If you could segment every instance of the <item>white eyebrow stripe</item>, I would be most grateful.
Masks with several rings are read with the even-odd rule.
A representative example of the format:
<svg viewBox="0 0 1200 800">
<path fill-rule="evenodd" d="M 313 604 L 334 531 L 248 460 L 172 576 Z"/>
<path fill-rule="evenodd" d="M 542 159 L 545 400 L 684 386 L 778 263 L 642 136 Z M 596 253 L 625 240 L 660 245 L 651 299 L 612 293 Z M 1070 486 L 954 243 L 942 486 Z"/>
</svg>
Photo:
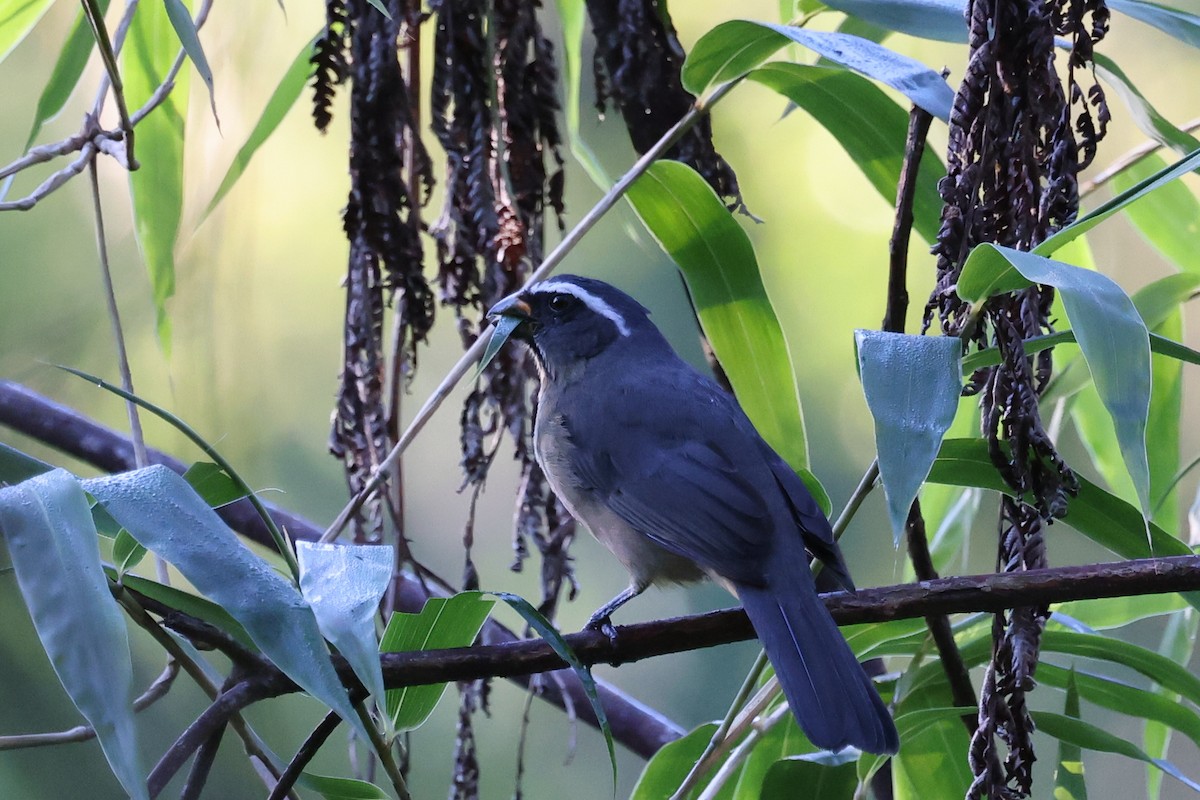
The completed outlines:
<svg viewBox="0 0 1200 800">
<path fill-rule="evenodd" d="M 622 336 L 630 336 L 630 329 L 624 317 L 607 302 L 577 285 L 562 281 L 546 281 L 535 285 L 528 290 L 533 294 L 554 293 L 569 294 L 579 299 L 594 312 L 611 320 L 616 326 Z"/>
</svg>

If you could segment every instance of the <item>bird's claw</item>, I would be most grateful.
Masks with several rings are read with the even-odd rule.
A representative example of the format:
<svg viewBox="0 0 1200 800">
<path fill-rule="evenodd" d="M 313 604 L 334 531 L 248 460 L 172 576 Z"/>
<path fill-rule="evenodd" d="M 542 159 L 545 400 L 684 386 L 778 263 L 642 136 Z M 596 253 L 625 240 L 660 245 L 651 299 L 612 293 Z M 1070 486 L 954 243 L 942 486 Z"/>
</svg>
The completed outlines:
<svg viewBox="0 0 1200 800">
<path fill-rule="evenodd" d="M 618 635 L 615 627 L 612 623 L 610 616 L 605 615 L 603 616 L 594 616 L 586 623 L 584 630 L 597 631 L 603 633 L 609 640 L 611 646 L 616 647 L 618 640 Z"/>
</svg>

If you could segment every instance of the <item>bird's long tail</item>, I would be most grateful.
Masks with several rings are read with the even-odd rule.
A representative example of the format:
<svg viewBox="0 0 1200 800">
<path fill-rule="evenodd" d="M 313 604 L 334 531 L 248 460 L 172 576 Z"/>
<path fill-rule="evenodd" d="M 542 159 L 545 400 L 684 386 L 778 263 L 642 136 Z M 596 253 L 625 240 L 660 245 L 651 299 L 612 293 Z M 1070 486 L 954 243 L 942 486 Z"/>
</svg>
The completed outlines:
<svg viewBox="0 0 1200 800">
<path fill-rule="evenodd" d="M 821 748 L 836 750 L 848 745 L 874 753 L 896 753 L 899 745 L 898 735 L 891 716 L 812 586 L 807 574 L 787 576 L 791 580 L 771 579 L 765 587 L 737 585 L 738 594 L 773 666 L 793 713 L 813 744 Z"/>
</svg>

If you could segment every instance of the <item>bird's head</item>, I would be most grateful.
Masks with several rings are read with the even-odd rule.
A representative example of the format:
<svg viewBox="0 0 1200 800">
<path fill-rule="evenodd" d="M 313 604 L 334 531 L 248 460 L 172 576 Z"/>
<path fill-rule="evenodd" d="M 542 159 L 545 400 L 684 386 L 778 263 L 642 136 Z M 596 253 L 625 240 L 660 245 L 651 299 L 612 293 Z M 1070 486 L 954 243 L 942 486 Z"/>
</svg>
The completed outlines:
<svg viewBox="0 0 1200 800">
<path fill-rule="evenodd" d="M 632 343 L 661 342 L 661 336 L 648 318 L 648 311 L 630 296 L 603 281 L 571 275 L 564 275 L 539 282 L 496 303 L 488 312 L 488 319 L 497 324 L 497 329 L 526 343 L 530 348 L 543 375 L 555 379 L 575 373 L 584 364 L 602 354 L 612 352 Z"/>
</svg>

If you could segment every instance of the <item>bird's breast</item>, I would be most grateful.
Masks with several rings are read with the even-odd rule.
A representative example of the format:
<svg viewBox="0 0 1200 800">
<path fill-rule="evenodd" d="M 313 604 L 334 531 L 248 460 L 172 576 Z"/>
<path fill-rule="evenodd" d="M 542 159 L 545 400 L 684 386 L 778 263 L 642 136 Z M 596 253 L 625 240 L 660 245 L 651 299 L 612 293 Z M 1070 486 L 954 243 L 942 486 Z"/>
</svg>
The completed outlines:
<svg viewBox="0 0 1200 800">
<path fill-rule="evenodd" d="M 705 574 L 695 563 L 663 548 L 652 539 L 630 525 L 607 505 L 604 492 L 596 487 L 583 485 L 579 479 L 578 460 L 586 454 L 580 453 L 569 435 L 561 415 L 546 412 L 542 406 L 535 421 L 534 438 L 535 455 L 552 489 L 573 517 L 583 523 L 599 541 L 611 551 L 630 574 L 634 583 L 642 587 L 655 583 L 685 583 L 705 578 Z"/>
</svg>

